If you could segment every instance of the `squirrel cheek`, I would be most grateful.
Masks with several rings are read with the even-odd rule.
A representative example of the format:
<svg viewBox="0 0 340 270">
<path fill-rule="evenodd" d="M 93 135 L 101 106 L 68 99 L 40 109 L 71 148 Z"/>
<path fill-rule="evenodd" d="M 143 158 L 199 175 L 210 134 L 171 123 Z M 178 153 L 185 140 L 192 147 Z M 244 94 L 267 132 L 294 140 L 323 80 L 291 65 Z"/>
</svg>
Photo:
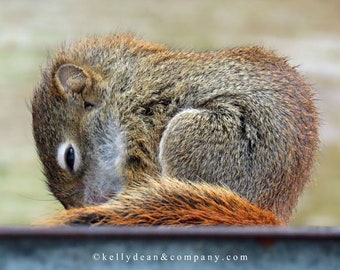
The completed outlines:
<svg viewBox="0 0 340 270">
<path fill-rule="evenodd" d="M 63 169 L 72 173 L 77 172 L 80 166 L 81 162 L 81 157 L 79 149 L 74 143 L 66 142 L 64 142 L 59 145 L 57 153 L 57 161 L 60 167 Z"/>
</svg>

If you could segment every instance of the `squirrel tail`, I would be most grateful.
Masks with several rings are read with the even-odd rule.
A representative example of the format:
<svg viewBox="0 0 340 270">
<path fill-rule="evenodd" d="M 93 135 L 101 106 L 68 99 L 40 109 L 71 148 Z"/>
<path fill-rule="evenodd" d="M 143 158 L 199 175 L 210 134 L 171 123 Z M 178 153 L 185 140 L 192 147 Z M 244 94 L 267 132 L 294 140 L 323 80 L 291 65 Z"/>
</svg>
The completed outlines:
<svg viewBox="0 0 340 270">
<path fill-rule="evenodd" d="M 147 183 L 137 184 L 120 194 L 118 198 L 101 205 L 78 208 L 63 211 L 52 218 L 43 222 L 49 225 L 75 225 L 79 224 L 96 225 L 119 225 L 123 226 L 148 225 L 200 225 L 204 226 L 221 225 L 234 225 L 238 226 L 259 225 L 282 225 L 278 218 L 268 210 L 264 210 L 235 194 L 231 190 L 226 187 L 216 186 L 205 183 L 190 183 L 171 178 L 164 177 L 159 180 L 149 179 Z"/>
</svg>

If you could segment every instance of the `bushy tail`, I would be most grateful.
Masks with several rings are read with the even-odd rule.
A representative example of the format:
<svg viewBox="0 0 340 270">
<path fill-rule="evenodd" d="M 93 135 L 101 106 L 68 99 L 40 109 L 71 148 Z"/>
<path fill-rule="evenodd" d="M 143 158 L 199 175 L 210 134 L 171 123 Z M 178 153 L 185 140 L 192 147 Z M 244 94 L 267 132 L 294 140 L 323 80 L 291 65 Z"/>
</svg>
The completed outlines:
<svg viewBox="0 0 340 270">
<path fill-rule="evenodd" d="M 138 185 L 128 189 L 120 195 L 117 199 L 101 205 L 67 210 L 47 221 L 49 225 L 83 224 L 96 225 L 122 225 L 126 226 L 143 225 L 200 225 L 204 226 L 221 225 L 280 225 L 281 223 L 274 214 L 269 211 L 261 209 L 235 194 L 227 188 L 201 183 L 189 183 L 170 178 L 163 178 L 158 181 L 149 179 L 148 184 Z"/>
</svg>

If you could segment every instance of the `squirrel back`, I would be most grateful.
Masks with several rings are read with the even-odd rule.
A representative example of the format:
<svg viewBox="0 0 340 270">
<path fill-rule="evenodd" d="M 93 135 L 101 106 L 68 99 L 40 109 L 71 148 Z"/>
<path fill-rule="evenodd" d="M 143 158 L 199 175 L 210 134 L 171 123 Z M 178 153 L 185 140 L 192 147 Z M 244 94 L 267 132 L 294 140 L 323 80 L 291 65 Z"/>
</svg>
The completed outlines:
<svg viewBox="0 0 340 270">
<path fill-rule="evenodd" d="M 290 66 L 285 59 L 258 47 L 239 48 L 202 53 L 178 51 L 126 35 L 114 35 L 102 38 L 88 38 L 60 49 L 50 61 L 42 73 L 42 81 L 35 91 L 32 104 L 33 126 L 34 137 L 50 190 L 67 209 L 102 204 L 117 197 L 137 184 L 147 184 L 150 178 L 157 180 L 159 175 L 182 180 L 190 184 L 206 182 L 223 191 L 227 186 L 234 194 L 265 211 L 273 212 L 281 222 L 287 223 L 305 185 L 309 182 L 318 144 L 318 114 L 314 103 L 312 90 L 295 68 Z M 178 187 L 174 184 L 173 193 Z"/>
</svg>

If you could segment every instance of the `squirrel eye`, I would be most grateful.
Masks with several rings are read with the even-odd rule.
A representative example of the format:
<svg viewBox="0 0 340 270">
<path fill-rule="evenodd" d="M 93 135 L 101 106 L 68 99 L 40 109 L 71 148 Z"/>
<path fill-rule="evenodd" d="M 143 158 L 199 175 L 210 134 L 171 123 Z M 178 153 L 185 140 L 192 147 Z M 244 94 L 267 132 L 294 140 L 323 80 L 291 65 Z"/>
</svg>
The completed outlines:
<svg viewBox="0 0 340 270">
<path fill-rule="evenodd" d="M 74 171 L 75 155 L 75 151 L 73 147 L 71 146 L 70 146 L 66 149 L 65 156 L 65 162 L 69 170 L 72 172 Z"/>
<path fill-rule="evenodd" d="M 73 173 L 77 171 L 81 163 L 81 157 L 79 149 L 76 144 L 68 142 L 64 142 L 59 145 L 57 153 L 57 161 L 60 167 L 65 170 L 70 172 Z"/>
</svg>

